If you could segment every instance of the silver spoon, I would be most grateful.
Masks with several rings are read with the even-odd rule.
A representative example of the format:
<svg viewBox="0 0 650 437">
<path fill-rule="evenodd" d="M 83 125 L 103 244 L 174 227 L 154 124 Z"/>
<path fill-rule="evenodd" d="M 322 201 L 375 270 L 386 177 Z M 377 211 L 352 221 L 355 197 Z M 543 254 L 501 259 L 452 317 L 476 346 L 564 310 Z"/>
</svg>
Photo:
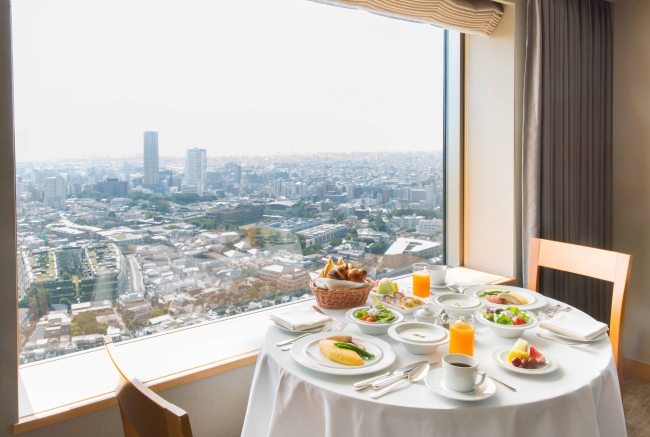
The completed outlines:
<svg viewBox="0 0 650 437">
<path fill-rule="evenodd" d="M 453 293 L 458 293 L 462 294 L 467 289 L 475 286 L 477 284 L 472 285 L 462 286 L 460 286 L 456 284 L 451 284 L 447 286 L 455 292 Z"/>
<path fill-rule="evenodd" d="M 419 381 L 423 379 L 428 373 L 430 368 L 430 364 L 426 364 L 419 368 L 417 368 L 410 372 L 407 377 L 370 396 L 372 399 L 376 399 L 388 393 L 402 384 L 407 381 L 411 383 Z"/>
</svg>

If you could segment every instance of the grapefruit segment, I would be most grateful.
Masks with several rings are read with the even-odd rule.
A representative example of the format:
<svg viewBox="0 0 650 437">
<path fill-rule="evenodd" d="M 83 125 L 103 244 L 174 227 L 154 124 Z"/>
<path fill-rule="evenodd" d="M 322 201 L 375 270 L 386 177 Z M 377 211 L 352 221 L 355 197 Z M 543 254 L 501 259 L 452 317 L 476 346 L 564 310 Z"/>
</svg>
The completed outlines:
<svg viewBox="0 0 650 437">
<path fill-rule="evenodd" d="M 532 346 L 530 346 L 529 349 L 528 353 L 530 356 L 530 358 L 534 358 L 537 360 L 538 364 L 541 364 L 546 363 L 546 359 L 543 354 Z"/>
</svg>

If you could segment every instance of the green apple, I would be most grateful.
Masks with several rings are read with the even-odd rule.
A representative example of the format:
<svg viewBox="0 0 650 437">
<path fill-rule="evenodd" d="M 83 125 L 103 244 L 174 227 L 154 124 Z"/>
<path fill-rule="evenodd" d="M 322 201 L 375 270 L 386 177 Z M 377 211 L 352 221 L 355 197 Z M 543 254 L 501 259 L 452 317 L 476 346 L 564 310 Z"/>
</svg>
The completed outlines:
<svg viewBox="0 0 650 437">
<path fill-rule="evenodd" d="M 378 285 L 377 289 L 377 293 L 380 294 L 392 294 L 394 291 L 391 281 L 387 278 L 383 278 L 385 279 L 381 279 Z"/>
</svg>

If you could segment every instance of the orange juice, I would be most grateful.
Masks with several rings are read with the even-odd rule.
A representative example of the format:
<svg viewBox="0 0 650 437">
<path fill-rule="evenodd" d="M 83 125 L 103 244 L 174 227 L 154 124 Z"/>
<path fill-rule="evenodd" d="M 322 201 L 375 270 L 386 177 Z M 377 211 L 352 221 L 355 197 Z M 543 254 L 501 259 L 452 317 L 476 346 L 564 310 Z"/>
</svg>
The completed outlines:
<svg viewBox="0 0 650 437">
<path fill-rule="evenodd" d="M 473 356 L 474 342 L 474 328 L 470 323 L 457 322 L 450 324 L 450 334 L 449 353 L 458 353 Z"/>
<path fill-rule="evenodd" d="M 413 271 L 413 294 L 418 297 L 423 298 L 428 298 L 430 295 L 430 276 L 428 270 L 422 270 L 418 271 Z"/>
</svg>

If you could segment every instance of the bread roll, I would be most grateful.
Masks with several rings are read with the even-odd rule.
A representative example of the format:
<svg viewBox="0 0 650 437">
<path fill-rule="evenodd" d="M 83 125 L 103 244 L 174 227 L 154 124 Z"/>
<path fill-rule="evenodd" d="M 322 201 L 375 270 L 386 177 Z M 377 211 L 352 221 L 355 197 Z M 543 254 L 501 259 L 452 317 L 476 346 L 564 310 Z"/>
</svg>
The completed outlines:
<svg viewBox="0 0 650 437">
<path fill-rule="evenodd" d="M 361 268 L 362 269 L 352 269 L 348 271 L 348 278 L 350 281 L 357 282 L 363 282 L 366 280 L 367 272 L 366 270 Z"/>
<path fill-rule="evenodd" d="M 346 265 L 341 265 L 331 269 L 328 273 L 328 278 L 332 279 L 343 280 L 348 280 L 348 269 Z"/>
</svg>

